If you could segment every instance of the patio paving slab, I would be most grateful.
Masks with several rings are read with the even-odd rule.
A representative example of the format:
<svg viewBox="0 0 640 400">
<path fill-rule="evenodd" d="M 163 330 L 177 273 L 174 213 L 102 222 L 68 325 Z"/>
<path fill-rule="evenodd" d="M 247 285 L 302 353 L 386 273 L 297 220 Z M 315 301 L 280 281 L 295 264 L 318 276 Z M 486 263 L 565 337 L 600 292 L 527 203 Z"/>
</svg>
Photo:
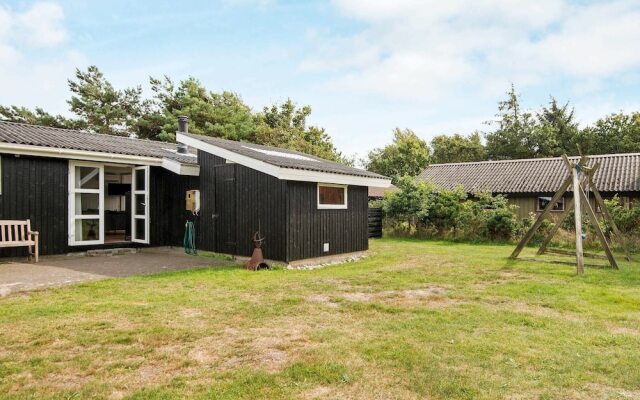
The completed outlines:
<svg viewBox="0 0 640 400">
<path fill-rule="evenodd" d="M 180 248 L 147 248 L 135 253 L 116 255 L 84 256 L 71 255 L 47 256 L 41 257 L 39 263 L 11 262 L 0 264 L 0 298 L 12 293 L 61 286 L 82 282 L 94 281 L 111 277 L 123 277 L 135 275 L 144 275 L 165 272 L 185 270 L 201 267 L 216 267 L 233 264 L 234 262 L 205 257 L 187 255 Z"/>
</svg>

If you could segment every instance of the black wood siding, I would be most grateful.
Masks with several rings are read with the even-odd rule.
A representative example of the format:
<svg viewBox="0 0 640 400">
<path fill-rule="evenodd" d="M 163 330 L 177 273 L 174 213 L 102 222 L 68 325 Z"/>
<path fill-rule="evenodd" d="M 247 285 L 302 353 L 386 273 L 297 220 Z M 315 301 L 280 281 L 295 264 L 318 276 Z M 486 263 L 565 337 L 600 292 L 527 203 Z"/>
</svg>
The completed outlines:
<svg viewBox="0 0 640 400">
<path fill-rule="evenodd" d="M 215 232 L 214 228 L 215 214 L 215 171 L 214 167 L 216 163 L 216 157 L 202 151 L 198 151 L 198 162 L 200 166 L 200 185 L 201 207 L 200 215 L 196 223 L 199 227 L 196 239 L 196 244 L 198 249 L 213 251 L 217 251 L 215 245 Z"/>
<path fill-rule="evenodd" d="M 40 254 L 48 254 L 63 253 L 68 251 L 67 221 L 68 209 L 68 160 L 24 156 L 18 157 L 8 154 L 1 154 L 1 173 L 2 193 L 0 197 L 0 219 L 17 220 L 23 220 L 30 219 L 32 229 L 40 232 Z M 26 248 L 0 249 L 0 256 L 22 256 L 26 254 Z"/>
<path fill-rule="evenodd" d="M 179 175 L 160 167 L 150 167 L 150 246 L 182 246 L 186 220 L 193 218 L 192 213 L 185 210 L 186 204 L 186 191 L 199 189 L 199 178 L 197 177 Z M 196 230 L 199 230 L 199 222 L 196 218 Z"/>
<path fill-rule="evenodd" d="M 355 186 L 348 186 L 348 209 L 317 209 L 317 183 L 289 181 L 287 193 L 289 227 L 287 239 L 288 249 L 288 261 L 296 260 L 367 250 L 368 246 L 368 192 L 367 187 Z M 329 252 L 323 252 L 323 243 L 329 243 Z"/>
<path fill-rule="evenodd" d="M 201 201 L 202 207 L 200 219 L 199 248 L 206 250 L 231 253 L 243 256 L 250 256 L 253 250 L 252 236 L 259 228 L 266 239 L 263 248 L 265 258 L 283 261 L 287 259 L 286 250 L 286 182 L 265 174 L 237 164 L 227 164 L 224 159 L 199 151 Z"/>
<path fill-rule="evenodd" d="M 62 159 L 23 156 L 19 157 L 8 154 L 0 154 L 2 193 L 0 197 L 0 219 L 31 220 L 32 229 L 40 232 L 40 254 L 56 254 L 100 248 L 145 246 L 135 243 L 124 243 L 86 246 L 68 246 L 68 160 Z M 175 245 L 182 245 L 185 221 L 191 213 L 185 211 L 185 191 L 199 188 L 199 178 L 179 175 L 159 167 L 152 167 L 150 173 L 150 246 Z M 26 248 L 0 249 L 0 257 L 14 257 L 26 255 Z"/>
<path fill-rule="evenodd" d="M 286 204 L 286 182 L 269 175 L 260 172 L 240 165 L 236 165 L 236 222 L 237 254 L 248 256 L 252 254 L 254 246 L 252 240 L 254 233 L 259 229 L 266 239 L 263 245 L 263 251 L 265 258 L 269 259 L 287 261 L 286 246 L 286 231 L 287 227 Z"/>
</svg>

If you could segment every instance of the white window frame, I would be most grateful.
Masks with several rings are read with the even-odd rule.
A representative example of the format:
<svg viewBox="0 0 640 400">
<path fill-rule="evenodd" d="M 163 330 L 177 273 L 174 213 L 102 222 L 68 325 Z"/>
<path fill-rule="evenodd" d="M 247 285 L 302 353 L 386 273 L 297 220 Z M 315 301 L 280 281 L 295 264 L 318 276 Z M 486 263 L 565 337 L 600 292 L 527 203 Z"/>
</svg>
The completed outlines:
<svg viewBox="0 0 640 400">
<path fill-rule="evenodd" d="M 68 186 L 68 242 L 69 246 L 76 246 L 104 244 L 104 168 L 104 164 L 98 163 L 75 161 L 69 161 Z M 96 215 L 75 215 L 75 201 L 77 193 L 89 193 L 98 194 L 99 198 L 99 213 L 96 219 Z M 98 168 L 99 172 L 99 189 L 84 189 L 75 187 L 75 179 L 76 167 Z M 99 223 L 99 234 L 97 240 L 76 240 L 76 219 L 89 219 L 93 220 L 98 219 Z"/>
<path fill-rule="evenodd" d="M 150 209 L 149 205 L 150 181 L 150 167 L 147 166 L 132 167 L 131 192 L 131 241 L 138 243 L 149 244 L 150 234 L 149 230 L 150 224 L 150 218 L 149 213 Z M 136 190 L 136 170 L 145 170 L 145 190 Z M 136 214 L 136 195 L 144 195 L 145 203 L 145 215 L 140 215 Z M 138 238 L 136 230 L 136 219 L 145 219 L 145 238 Z"/>
<path fill-rule="evenodd" d="M 316 193 L 317 191 L 317 209 L 348 209 L 348 185 L 333 184 L 323 183 L 318 183 Z M 320 187 L 329 187 L 342 188 L 344 191 L 344 204 L 320 204 Z"/>
<path fill-rule="evenodd" d="M 560 205 L 563 207 L 560 209 L 553 209 L 553 208 L 549 211 L 554 212 L 564 212 L 566 208 L 566 204 L 565 197 L 561 197 L 556 204 Z M 540 201 L 538 201 L 542 198 L 546 198 L 548 197 L 551 201 L 552 197 L 553 196 L 539 196 L 535 198 L 536 204 L 536 212 L 540 212 L 544 211 L 544 208 L 540 209 Z"/>
</svg>

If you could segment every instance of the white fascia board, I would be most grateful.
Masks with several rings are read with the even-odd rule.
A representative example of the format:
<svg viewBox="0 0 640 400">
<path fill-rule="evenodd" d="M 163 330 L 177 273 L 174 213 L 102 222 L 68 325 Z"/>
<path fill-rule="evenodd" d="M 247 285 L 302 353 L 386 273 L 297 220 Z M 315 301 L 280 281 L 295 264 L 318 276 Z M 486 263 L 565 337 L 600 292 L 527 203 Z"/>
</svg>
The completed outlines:
<svg viewBox="0 0 640 400">
<path fill-rule="evenodd" d="M 176 174 L 180 175 L 195 176 L 199 176 L 200 169 L 199 165 L 183 164 L 177 161 L 165 158 L 162 158 L 162 167 Z"/>
<path fill-rule="evenodd" d="M 79 160 L 101 162 L 134 164 L 139 165 L 162 166 L 162 159 L 158 158 L 118 154 L 69 149 L 29 145 L 25 145 L 8 143 L 0 143 L 0 152 L 19 155 L 24 155 Z"/>
<path fill-rule="evenodd" d="M 280 167 L 243 155 L 210 144 L 205 142 L 182 134 L 178 131 L 175 139 L 179 142 L 214 155 L 275 177 L 281 180 L 287 180 L 341 184 L 357 186 L 366 186 L 386 188 L 391 185 L 391 180 L 332 173 L 314 171 Z"/>
</svg>

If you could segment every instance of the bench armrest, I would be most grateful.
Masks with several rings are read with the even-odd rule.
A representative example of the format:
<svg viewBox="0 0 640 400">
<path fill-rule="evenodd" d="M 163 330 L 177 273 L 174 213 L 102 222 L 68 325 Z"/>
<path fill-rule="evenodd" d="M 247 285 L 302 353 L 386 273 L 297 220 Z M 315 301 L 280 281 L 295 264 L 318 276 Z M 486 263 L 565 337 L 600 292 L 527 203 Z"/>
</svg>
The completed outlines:
<svg viewBox="0 0 640 400">
<path fill-rule="evenodd" d="M 30 231 L 27 233 L 31 235 L 38 236 L 39 234 L 39 232 L 37 231 Z"/>
</svg>

